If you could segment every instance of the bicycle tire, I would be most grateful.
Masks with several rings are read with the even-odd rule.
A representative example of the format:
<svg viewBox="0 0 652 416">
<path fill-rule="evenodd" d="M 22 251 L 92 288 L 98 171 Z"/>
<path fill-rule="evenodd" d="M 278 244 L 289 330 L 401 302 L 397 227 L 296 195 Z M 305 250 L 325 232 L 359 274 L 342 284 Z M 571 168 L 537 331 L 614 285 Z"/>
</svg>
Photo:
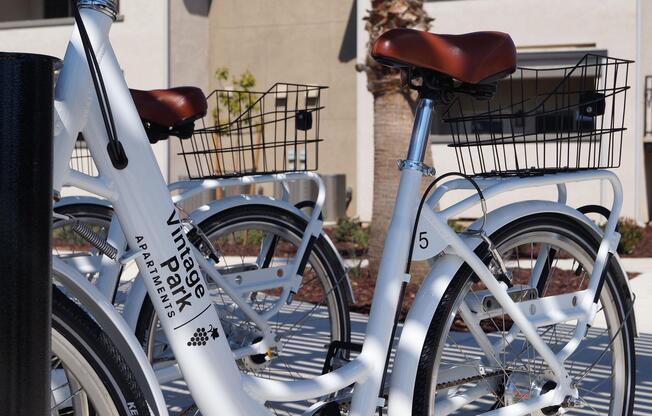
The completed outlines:
<svg viewBox="0 0 652 416">
<path fill-rule="evenodd" d="M 464 288 L 477 278 L 468 266 L 464 265 L 458 272 L 449 285 L 430 323 L 420 357 L 414 387 L 412 415 L 432 415 L 436 406 L 433 395 L 437 385 L 433 385 L 433 380 L 437 380 L 438 366 L 442 364 L 442 358 L 451 327 L 455 318 L 456 306 L 460 304 L 460 297 L 464 296 Z M 632 312 L 632 301 L 628 295 L 626 279 L 617 265 L 610 263 L 601 295 L 602 303 L 609 301 L 614 305 L 609 307 L 612 321 L 619 323 L 620 333 L 616 332 L 617 336 L 613 345 L 622 351 L 622 364 L 618 367 L 624 384 L 621 395 L 623 399 L 621 403 L 610 404 L 610 415 L 627 416 L 633 414 L 636 371 L 635 367 L 634 328 Z M 493 234 L 490 238 L 496 247 L 506 244 L 511 240 L 537 230 L 550 232 L 567 239 L 571 239 L 589 255 L 591 259 L 595 258 L 601 238 L 592 230 L 577 220 L 560 214 L 540 214 L 519 219 L 505 226 Z M 487 264 L 491 260 L 484 244 L 475 251 Z M 555 408 L 542 410 L 542 414 L 556 414 Z M 449 319 L 440 319 L 443 315 Z M 450 355 L 450 351 L 445 352 Z"/>
<path fill-rule="evenodd" d="M 112 341 L 88 315 L 76 304 L 64 295 L 55 285 L 52 298 L 53 364 L 62 365 L 52 369 L 53 375 L 61 369 L 68 377 L 68 385 L 81 383 L 80 378 L 88 381 L 86 385 L 79 384 L 97 416 L 145 416 L 150 414 L 147 404 L 133 374 Z M 77 413 L 70 413 L 70 405 L 74 403 L 73 397 L 52 405 L 65 405 L 65 410 L 56 409 L 60 414 L 73 415 Z M 104 403 L 104 413 L 96 409 L 107 397 L 114 408 Z M 52 396 L 61 392 L 62 386 L 57 384 Z M 74 395 L 77 399 L 82 391 L 75 390 Z M 80 406 L 86 406 L 86 401 Z M 88 390 L 93 390 L 91 395 Z M 68 357 L 65 361 L 62 357 Z"/>
</svg>

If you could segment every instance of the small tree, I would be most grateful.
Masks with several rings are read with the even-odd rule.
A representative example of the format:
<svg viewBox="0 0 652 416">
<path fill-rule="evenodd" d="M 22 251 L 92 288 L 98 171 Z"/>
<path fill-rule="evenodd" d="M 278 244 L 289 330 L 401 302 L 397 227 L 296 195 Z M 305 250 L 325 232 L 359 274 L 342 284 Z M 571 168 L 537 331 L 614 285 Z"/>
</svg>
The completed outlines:
<svg viewBox="0 0 652 416">
<path fill-rule="evenodd" d="M 372 221 L 369 245 L 369 258 L 371 275 L 376 277 L 386 231 L 390 221 L 399 178 L 395 164 L 397 159 L 404 159 L 407 151 L 413 118 L 414 97 L 411 91 L 402 85 L 400 71 L 377 63 L 368 55 L 364 66 L 360 69 L 366 72 L 368 82 L 367 87 L 374 97 L 374 189 Z M 371 9 L 366 17 L 366 29 L 369 33 L 369 47 L 385 31 L 395 28 L 412 28 L 420 30 L 428 30 L 433 19 L 429 17 L 423 7 L 423 0 L 373 0 Z M 414 273 L 419 273 L 421 267 L 413 268 Z"/>
<path fill-rule="evenodd" d="M 242 112 L 247 111 L 251 113 L 255 113 L 259 107 L 256 102 L 260 95 L 252 92 L 256 84 L 256 80 L 253 74 L 248 70 L 246 70 L 238 76 L 231 76 L 230 70 L 225 67 L 221 67 L 216 70 L 214 75 L 220 85 L 220 91 L 217 96 L 217 106 L 213 111 L 213 117 L 216 124 L 223 126 L 234 120 L 239 119 L 237 123 L 237 128 L 247 127 L 251 122 L 251 116 L 247 116 L 240 118 Z M 254 169 L 257 169 L 260 149 L 260 133 L 261 125 L 254 128 L 257 143 L 246 143 L 256 148 L 256 154 L 251 162 Z M 231 131 L 235 127 L 230 125 L 226 127 L 226 136 L 231 135 Z M 217 140 L 216 145 L 217 149 L 221 143 L 220 138 L 214 136 L 213 141 Z M 221 197 L 221 188 L 216 189 L 216 197 Z M 255 190 L 255 185 L 251 184 L 249 189 L 252 194 Z M 220 163 L 219 157 L 216 156 L 215 164 L 219 167 Z M 228 89 L 224 84 L 230 80 L 231 84 Z M 215 134 L 222 135 L 222 129 Z M 245 136 L 237 135 L 236 141 L 240 138 Z M 241 166 L 233 166 L 239 171 Z M 240 157 L 235 161 L 240 162 Z M 252 142 L 255 139 L 251 137 Z"/>
<path fill-rule="evenodd" d="M 223 108 L 228 110 L 230 118 L 234 118 L 238 117 L 243 109 L 243 103 L 247 107 L 251 106 L 254 102 L 256 98 L 250 93 L 256 85 L 256 80 L 252 73 L 248 70 L 244 71 L 239 77 L 230 77 L 230 72 L 228 68 L 224 67 L 220 67 L 215 72 L 215 78 L 219 81 L 221 90 L 225 88 L 224 83 L 230 79 L 233 91 L 223 91 L 218 94 L 218 99 Z M 217 124 L 221 124 L 227 122 L 227 120 L 218 120 L 217 108 L 213 112 L 214 119 Z"/>
</svg>

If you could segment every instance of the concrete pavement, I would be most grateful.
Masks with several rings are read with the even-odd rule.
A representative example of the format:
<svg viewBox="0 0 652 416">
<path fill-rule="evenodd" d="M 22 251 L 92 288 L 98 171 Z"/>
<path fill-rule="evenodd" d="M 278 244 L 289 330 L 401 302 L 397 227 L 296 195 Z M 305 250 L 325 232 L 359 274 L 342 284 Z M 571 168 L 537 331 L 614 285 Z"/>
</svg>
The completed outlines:
<svg viewBox="0 0 652 416">
<path fill-rule="evenodd" d="M 634 415 L 652 416 L 652 258 L 636 259 L 627 258 L 622 261 L 627 272 L 640 273 L 630 281 L 632 289 L 636 296 L 635 308 L 639 333 L 639 337 L 636 339 L 637 369 L 636 400 Z M 323 362 L 322 342 L 316 343 L 304 343 L 302 348 L 293 353 L 302 355 L 300 360 L 303 364 L 304 376 L 313 376 L 318 374 Z M 164 385 L 164 391 L 170 407 L 171 414 L 178 414 L 191 403 L 185 383 L 178 381 Z M 351 314 L 353 327 L 352 342 L 362 342 L 368 317 L 360 314 Z M 603 414 L 605 400 L 609 400 L 607 392 L 600 394 L 591 404 L 591 409 L 586 408 L 576 414 Z M 596 380 L 594 384 L 599 387 L 601 379 L 608 379 L 611 372 L 609 366 L 597 366 L 591 374 Z M 608 342 L 608 337 L 600 332 L 600 325 L 597 321 L 592 330 L 596 331 L 596 344 L 606 346 Z M 280 407 L 278 414 L 300 414 L 302 406 Z M 577 360 L 581 361 L 592 362 L 589 360 Z M 318 322 L 312 324 L 319 326 Z"/>
</svg>

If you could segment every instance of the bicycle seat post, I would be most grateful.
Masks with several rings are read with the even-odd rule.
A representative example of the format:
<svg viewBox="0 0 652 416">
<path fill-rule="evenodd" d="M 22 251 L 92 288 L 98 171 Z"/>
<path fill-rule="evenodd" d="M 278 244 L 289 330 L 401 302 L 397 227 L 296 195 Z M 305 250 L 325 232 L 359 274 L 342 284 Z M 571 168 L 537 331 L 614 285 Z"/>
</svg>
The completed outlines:
<svg viewBox="0 0 652 416">
<path fill-rule="evenodd" d="M 424 93 L 420 90 L 419 99 L 415 115 L 408 152 L 406 160 L 402 160 L 398 161 L 399 169 L 414 169 L 420 172 L 424 175 L 434 175 L 434 168 L 427 166 L 423 163 L 427 149 L 431 127 L 432 117 L 434 113 L 435 99 L 431 94 Z"/>
<path fill-rule="evenodd" d="M 432 117 L 434 113 L 434 99 L 430 97 L 425 97 L 420 95 L 418 105 L 416 111 L 411 137 L 407 158 L 408 161 L 420 163 L 424 162 L 425 153 L 427 149 L 428 140 L 430 133 Z"/>
</svg>

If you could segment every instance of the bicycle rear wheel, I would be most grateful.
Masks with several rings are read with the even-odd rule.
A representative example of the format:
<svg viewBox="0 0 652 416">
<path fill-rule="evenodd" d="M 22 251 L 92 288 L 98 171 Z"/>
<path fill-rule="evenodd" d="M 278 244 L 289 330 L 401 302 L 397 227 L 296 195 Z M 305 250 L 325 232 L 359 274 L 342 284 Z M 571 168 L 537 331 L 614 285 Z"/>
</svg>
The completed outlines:
<svg viewBox="0 0 652 416">
<path fill-rule="evenodd" d="M 347 294 L 346 271 L 328 242 L 321 236 L 316 240 L 309 258 L 300 288 L 290 303 L 280 297 L 281 289 L 277 288 L 249 293 L 244 297 L 252 308 L 260 314 L 264 314 L 280 302 L 281 310 L 268 321 L 279 340 L 279 345 L 272 354 L 248 355 L 237 360 L 241 370 L 261 377 L 286 380 L 313 377 L 321 373 L 329 344 L 334 341 L 349 342 L 351 329 Z M 284 209 L 260 205 L 247 205 L 215 214 L 196 226 L 202 230 L 219 253 L 220 260 L 218 264 L 227 279 L 237 279 L 238 270 L 260 270 L 286 264 L 294 259 L 306 226 L 304 218 Z M 234 308 L 229 298 L 219 287 L 209 282 L 210 291 L 227 337 L 233 351 L 259 341 L 259 329 L 239 309 Z M 149 299 L 144 305 L 139 318 L 136 334 L 155 366 L 165 366 L 174 363 L 174 357 Z M 300 414 L 306 403 L 299 403 L 295 408 L 273 403 L 269 407 L 277 414 Z M 188 238 L 198 244 L 197 234 L 190 232 Z"/>
<path fill-rule="evenodd" d="M 497 303 L 488 298 L 484 286 L 466 264 L 452 280 L 430 324 L 420 357 L 413 398 L 413 415 L 478 415 L 535 397 L 553 389 L 556 385 L 547 372 L 545 363 L 527 340 L 516 331 L 511 331 L 513 322 Z M 632 303 L 626 293 L 626 278 L 617 267 L 610 265 L 600 297 L 598 316 L 575 351 L 564 364 L 577 387 L 579 398 L 576 408 L 553 406 L 534 411 L 531 415 L 586 414 L 619 416 L 630 415 L 633 411 L 635 376 L 634 333 L 632 318 Z M 512 274 L 515 284 L 523 284 L 521 290 L 537 290 L 540 297 L 577 292 L 586 288 L 600 241 L 596 233 L 576 220 L 562 215 L 544 214 L 519 219 L 507 225 L 490 237 Z M 572 336 L 576 320 L 538 328 L 538 332 L 553 351 L 558 352 L 567 344 Z M 477 332 L 485 334 L 494 347 L 502 343 L 505 347 L 492 352 L 478 340 Z M 481 256 L 488 264 L 491 258 L 486 251 Z M 542 273 L 534 273 L 538 259 Z M 533 275 L 542 277 L 538 282 L 529 281 Z M 488 319 L 486 311 L 492 311 Z"/>
</svg>

